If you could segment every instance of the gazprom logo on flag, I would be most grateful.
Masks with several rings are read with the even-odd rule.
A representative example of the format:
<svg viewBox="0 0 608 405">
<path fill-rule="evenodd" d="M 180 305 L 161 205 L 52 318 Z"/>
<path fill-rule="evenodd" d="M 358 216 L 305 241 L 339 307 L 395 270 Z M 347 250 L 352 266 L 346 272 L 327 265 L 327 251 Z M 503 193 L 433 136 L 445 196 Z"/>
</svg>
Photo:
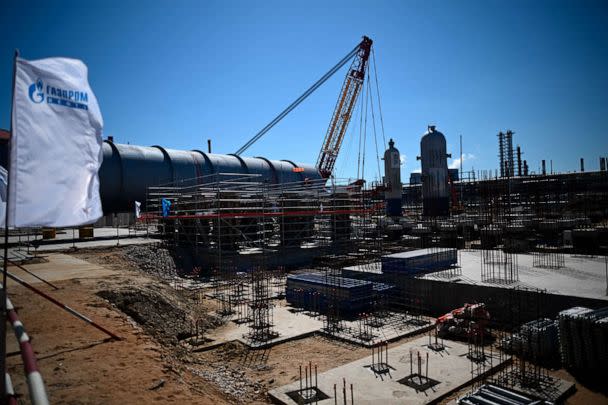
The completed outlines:
<svg viewBox="0 0 608 405">
<path fill-rule="evenodd" d="M 29 87 L 29 97 L 33 103 L 40 103 L 44 101 L 43 82 L 39 79 Z"/>
<path fill-rule="evenodd" d="M 46 87 L 41 79 L 35 81 L 37 82 L 30 84 L 28 93 L 30 99 L 33 103 L 40 104 L 46 99 L 48 104 L 54 104 L 72 108 L 88 110 L 88 95 L 86 91 L 61 89 L 47 84 Z"/>
</svg>

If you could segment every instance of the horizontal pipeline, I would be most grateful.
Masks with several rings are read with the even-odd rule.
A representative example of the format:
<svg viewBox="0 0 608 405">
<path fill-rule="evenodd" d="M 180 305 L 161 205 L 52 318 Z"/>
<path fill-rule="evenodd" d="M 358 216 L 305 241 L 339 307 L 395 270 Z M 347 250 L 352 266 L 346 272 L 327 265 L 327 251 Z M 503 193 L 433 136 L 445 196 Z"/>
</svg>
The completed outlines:
<svg viewBox="0 0 608 405">
<path fill-rule="evenodd" d="M 349 210 L 316 210 L 280 212 L 243 212 L 237 213 L 203 214 L 177 215 L 162 216 L 160 215 L 150 215 L 145 218 L 149 219 L 196 219 L 219 218 L 233 218 L 256 217 L 278 217 L 301 216 L 333 215 L 356 214 L 362 214 L 374 212 L 377 208 L 369 208 L 371 209 Z"/>
</svg>

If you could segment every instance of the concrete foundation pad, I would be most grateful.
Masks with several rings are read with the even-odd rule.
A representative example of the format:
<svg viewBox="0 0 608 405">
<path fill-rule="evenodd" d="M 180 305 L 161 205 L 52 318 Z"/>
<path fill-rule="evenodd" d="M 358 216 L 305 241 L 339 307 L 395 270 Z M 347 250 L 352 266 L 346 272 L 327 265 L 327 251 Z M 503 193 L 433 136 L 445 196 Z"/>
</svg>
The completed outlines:
<svg viewBox="0 0 608 405">
<path fill-rule="evenodd" d="M 253 342 L 246 337 L 250 331 L 250 321 L 240 321 L 235 314 L 228 316 L 226 324 L 205 335 L 208 341 L 198 346 L 193 350 L 200 351 L 208 350 L 230 341 L 238 341 L 252 348 L 264 348 L 290 340 L 303 338 L 316 333 L 332 338 L 370 348 L 379 342 L 391 342 L 409 336 L 424 332 L 434 327 L 435 319 L 428 316 L 414 317 L 400 313 L 389 312 L 385 317 L 378 317 L 376 321 L 381 324 L 364 329 L 359 321 L 341 321 L 342 329 L 336 333 L 329 333 L 324 330 L 324 317 L 288 306 L 283 305 L 284 301 L 273 309 L 274 327 L 271 329 L 279 335 L 265 342 Z M 368 339 L 361 338 L 361 334 L 366 331 L 372 333 Z"/>
<path fill-rule="evenodd" d="M 314 318 L 301 313 L 292 313 L 289 307 L 282 306 L 278 306 L 273 309 L 273 326 L 272 330 L 278 333 L 277 337 L 266 342 L 260 343 L 252 342 L 246 337 L 250 330 L 249 323 L 234 323 L 232 318 L 224 325 L 214 330 L 204 337 L 212 340 L 205 345 L 199 346 L 196 350 L 203 350 L 207 348 L 212 348 L 224 343 L 231 341 L 238 341 L 252 348 L 260 348 L 267 347 L 290 340 L 306 337 L 322 329 L 324 322 L 320 319 Z"/>
<path fill-rule="evenodd" d="M 538 398 L 557 403 L 561 403 L 567 396 L 571 394 L 575 387 L 575 383 L 570 381 L 566 381 L 556 377 L 546 376 L 540 379 L 537 385 L 531 386 L 529 385 L 525 386 L 521 384 L 521 379 L 518 379 L 516 375 L 512 375 L 510 376 L 507 374 L 504 381 L 495 381 L 497 385 L 506 387 L 527 396 L 534 398 Z"/>
<path fill-rule="evenodd" d="M 362 327 L 361 322 L 357 321 L 342 321 L 343 330 L 332 334 L 321 329 L 321 333 L 327 336 L 366 347 L 371 347 L 379 342 L 389 342 L 427 331 L 435 326 L 435 318 L 425 317 L 413 317 L 400 313 L 395 313 L 391 312 L 385 317 L 376 319 L 380 323 L 369 328 L 368 330 Z"/>
<path fill-rule="evenodd" d="M 43 279 L 51 282 L 56 281 L 92 277 L 102 277 L 114 275 L 116 273 L 103 267 L 74 257 L 69 255 L 55 253 L 46 255 L 45 256 L 46 261 L 42 263 L 27 264 L 23 266 L 32 273 Z M 14 266 L 9 265 L 8 271 L 27 282 L 33 284 L 39 284 L 43 282 Z M 16 283 L 9 279 L 9 286 Z"/>
<path fill-rule="evenodd" d="M 427 279 L 441 281 L 448 281 L 466 284 L 486 285 L 495 287 L 500 286 L 507 288 L 518 287 L 546 289 L 548 293 L 604 300 L 608 300 L 606 293 L 606 272 L 607 264 L 604 257 L 580 256 L 564 254 L 564 267 L 559 269 L 550 269 L 533 267 L 533 254 L 517 254 L 517 264 L 519 281 L 510 284 L 482 281 L 481 276 L 481 267 L 482 253 L 478 250 L 460 250 L 460 256 L 461 276 L 450 280 L 442 279 L 440 272 L 423 276 Z"/>
<path fill-rule="evenodd" d="M 78 241 L 74 244 L 70 242 L 49 244 L 45 245 L 40 245 L 37 250 L 38 253 L 42 252 L 63 251 L 72 249 L 74 246 L 81 249 L 100 248 L 106 248 L 120 246 L 151 244 L 158 243 L 158 240 L 144 237 L 129 237 L 131 238 L 118 239 L 105 239 Z"/>
<path fill-rule="evenodd" d="M 330 398 L 318 401 L 318 404 L 343 403 L 343 379 L 345 379 L 347 401 L 351 402 L 350 384 L 352 384 L 354 402 L 360 404 L 424 404 L 436 402 L 471 382 L 471 361 L 467 358 L 468 350 L 467 345 L 459 342 L 445 341 L 446 349 L 438 352 L 428 349 L 428 337 L 423 337 L 388 350 L 388 359 L 389 371 L 382 374 L 374 373 L 371 368 L 371 350 L 370 356 L 319 374 L 317 388 Z M 281 404 L 298 404 L 287 394 L 300 389 L 300 382 L 296 381 L 268 392 L 272 399 Z M 486 359 L 486 374 L 502 365 L 497 356 L 491 358 Z M 421 366 L 419 371 L 417 360 L 419 352 L 421 357 Z M 426 371 L 428 354 L 428 376 Z M 335 395 L 333 387 L 338 388 Z M 410 365 L 410 358 L 414 360 Z"/>
</svg>

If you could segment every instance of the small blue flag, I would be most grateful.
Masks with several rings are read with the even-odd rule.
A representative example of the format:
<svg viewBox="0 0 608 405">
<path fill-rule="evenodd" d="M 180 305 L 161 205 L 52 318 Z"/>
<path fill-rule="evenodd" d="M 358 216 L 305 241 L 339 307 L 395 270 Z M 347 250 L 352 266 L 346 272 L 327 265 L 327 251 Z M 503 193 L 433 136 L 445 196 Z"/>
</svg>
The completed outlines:
<svg viewBox="0 0 608 405">
<path fill-rule="evenodd" d="M 169 216 L 170 212 L 171 205 L 171 201 L 167 199 L 163 198 L 162 201 L 162 209 L 163 217 L 165 217 Z"/>
</svg>

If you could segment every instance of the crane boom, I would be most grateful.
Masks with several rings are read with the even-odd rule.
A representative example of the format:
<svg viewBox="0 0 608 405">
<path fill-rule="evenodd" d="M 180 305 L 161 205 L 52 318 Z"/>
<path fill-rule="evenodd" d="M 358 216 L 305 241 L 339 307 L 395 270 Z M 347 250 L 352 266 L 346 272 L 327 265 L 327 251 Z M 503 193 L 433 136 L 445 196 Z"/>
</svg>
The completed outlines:
<svg viewBox="0 0 608 405">
<path fill-rule="evenodd" d="M 344 57 L 333 67 L 299 97 L 278 115 L 268 124 L 252 137 L 248 142 L 235 152 L 235 155 L 240 155 L 256 142 L 302 102 L 331 77 L 360 51 L 360 45 L 358 45 Z"/>
<path fill-rule="evenodd" d="M 365 35 L 358 46 L 358 50 L 345 78 L 342 88 L 325 137 L 318 158 L 316 166 L 322 176 L 326 178 L 331 176 L 345 134 L 352 115 L 353 110 L 362 87 L 365 78 L 366 70 L 372 44 L 372 40 Z"/>
</svg>

